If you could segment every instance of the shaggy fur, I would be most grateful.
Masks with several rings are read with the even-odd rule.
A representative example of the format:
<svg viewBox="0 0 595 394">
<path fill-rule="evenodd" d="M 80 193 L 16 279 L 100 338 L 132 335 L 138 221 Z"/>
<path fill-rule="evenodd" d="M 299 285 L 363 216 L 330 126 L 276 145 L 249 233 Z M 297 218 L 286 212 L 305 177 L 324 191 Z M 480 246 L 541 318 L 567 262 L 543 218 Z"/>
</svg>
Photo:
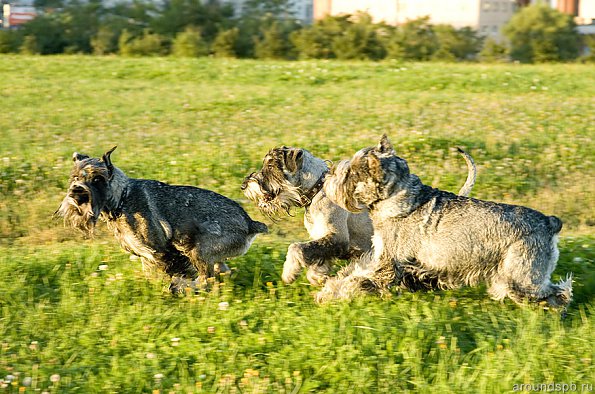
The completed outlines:
<svg viewBox="0 0 595 394">
<path fill-rule="evenodd" d="M 335 167 L 325 183 L 325 192 L 330 199 L 351 212 L 368 209 L 374 227 L 373 252 L 327 284 L 317 297 L 320 302 L 335 298 L 349 298 L 358 293 L 381 292 L 392 286 L 414 290 L 427 288 L 448 289 L 487 283 L 490 295 L 498 301 L 508 297 L 518 304 L 525 301 L 546 303 L 552 307 L 566 307 L 572 298 L 572 280 L 570 274 L 564 281 L 554 284 L 549 280 L 558 259 L 557 239 L 562 226 L 561 220 L 554 216 L 548 216 L 529 208 L 474 199 L 456 195 L 424 185 L 416 175 L 410 173 L 407 162 L 396 154 L 387 137 L 383 136 L 378 147 L 361 149 L 350 161 L 343 161 Z"/>
<path fill-rule="evenodd" d="M 359 213 L 349 212 L 331 201 L 320 189 L 323 185 L 328 169 L 326 161 L 311 154 L 308 150 L 284 146 L 270 150 L 264 158 L 261 170 L 246 177 L 242 186 L 245 195 L 256 204 L 263 213 L 274 220 L 278 219 L 283 212 L 290 214 L 291 207 L 305 207 L 304 224 L 312 241 L 294 243 L 289 246 L 283 270 L 282 278 L 285 283 L 290 283 L 296 280 L 303 268 L 307 268 L 307 277 L 311 284 L 320 285 L 326 281 L 336 259 L 344 259 L 355 258 L 370 250 L 372 245 L 371 241 L 373 230 L 371 220 L 365 208 Z M 465 195 L 469 194 L 475 182 L 476 170 L 473 161 L 469 155 L 460 150 L 466 161 L 469 173 L 465 184 L 459 193 Z"/>
<path fill-rule="evenodd" d="M 184 284 L 179 278 L 191 280 L 197 277 L 203 282 L 216 273 L 229 270 L 224 262 L 228 258 L 245 254 L 257 234 L 267 232 L 267 226 L 251 219 L 239 204 L 215 192 L 190 186 L 173 186 L 158 181 L 128 178 L 123 172 L 112 164 L 110 156 L 115 147 L 100 159 L 74 153 L 69 189 L 56 214 L 63 217 L 65 224 L 91 234 L 99 218 L 103 219 L 125 250 L 140 257 L 145 268 L 155 267 L 174 278 L 172 291 L 179 290 L 175 284 Z"/>
</svg>

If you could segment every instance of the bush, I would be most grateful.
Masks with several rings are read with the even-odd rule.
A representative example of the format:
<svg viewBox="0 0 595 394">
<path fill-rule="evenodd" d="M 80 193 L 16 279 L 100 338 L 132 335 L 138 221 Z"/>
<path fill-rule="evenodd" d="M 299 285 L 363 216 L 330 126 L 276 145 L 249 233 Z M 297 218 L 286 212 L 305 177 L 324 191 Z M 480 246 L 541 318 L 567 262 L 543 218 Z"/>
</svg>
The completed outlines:
<svg viewBox="0 0 595 394">
<path fill-rule="evenodd" d="M 290 38 L 298 53 L 298 56 L 303 59 L 326 59 L 335 58 L 336 56 L 332 48 L 332 42 L 350 27 L 349 16 L 328 16 L 320 20 L 314 22 L 312 26 L 304 28 L 291 34 Z"/>
<path fill-rule="evenodd" d="M 595 35 L 586 35 L 583 40 L 585 52 L 583 56 L 581 57 L 581 61 L 586 62 L 595 62 Z"/>
<path fill-rule="evenodd" d="M 377 31 L 381 25 L 372 24 L 372 19 L 370 15 L 365 13 L 360 13 L 350 18 L 348 28 L 341 34 L 334 37 L 332 41 L 332 50 L 338 59 L 353 59 L 366 60 L 364 59 L 378 60 L 384 58 L 386 54 L 385 48 L 378 38 Z"/>
<path fill-rule="evenodd" d="M 105 55 L 118 52 L 118 39 L 117 32 L 110 28 L 105 26 L 102 26 L 97 33 L 91 40 L 91 45 L 93 53 L 97 55 Z"/>
<path fill-rule="evenodd" d="M 212 50 L 215 56 L 220 57 L 237 57 L 237 50 L 236 48 L 238 40 L 239 30 L 238 28 L 233 28 L 231 29 L 222 31 L 216 36 L 212 46 Z"/>
<path fill-rule="evenodd" d="M 508 60 L 508 50 L 506 46 L 497 42 L 492 38 L 488 38 L 484 43 L 483 47 L 478 56 L 481 62 L 491 63 L 500 62 L 504 62 Z"/>
<path fill-rule="evenodd" d="M 31 55 L 41 54 L 37 39 L 35 35 L 26 35 L 20 48 L 20 54 Z"/>
<path fill-rule="evenodd" d="M 343 59 L 367 59 L 378 60 L 384 58 L 387 53 L 379 35 L 387 29 L 384 24 L 374 24 L 369 14 L 365 13 L 359 13 L 354 15 L 328 16 L 321 20 L 317 21 L 311 26 L 292 33 L 290 38 L 295 47 L 299 57 L 303 59 L 315 58 L 320 59 L 338 58 Z"/>
<path fill-rule="evenodd" d="M 158 56 L 166 54 L 164 46 L 164 40 L 160 35 L 152 33 L 146 29 L 140 37 L 132 37 L 126 29 L 119 38 L 119 53 L 124 56 Z"/>
<path fill-rule="evenodd" d="M 208 45 L 203 38 L 199 29 L 191 27 L 187 27 L 183 32 L 177 34 L 172 45 L 172 55 L 180 57 L 194 57 L 207 56 L 209 53 Z"/>
<path fill-rule="evenodd" d="M 456 30 L 453 26 L 441 24 L 443 25 L 435 25 L 433 29 L 439 46 L 432 56 L 433 60 L 446 60 L 450 61 L 457 60 L 468 60 L 474 58 L 480 50 L 481 46 L 482 40 L 473 29 L 467 27 Z"/>
<path fill-rule="evenodd" d="M 26 51 L 33 51 L 30 53 L 47 54 L 52 54 L 63 53 L 67 44 L 64 36 L 66 27 L 60 14 L 48 14 L 38 16 L 24 25 L 21 29 L 24 37 L 32 37 L 25 40 L 23 44 L 26 48 L 22 47 Z"/>
<path fill-rule="evenodd" d="M 397 27 L 387 43 L 387 57 L 393 59 L 416 61 L 430 60 L 439 47 L 439 43 L 435 33 L 433 27 L 429 22 L 429 17 L 423 17 L 417 19 L 408 21 L 402 25 Z"/>
<path fill-rule="evenodd" d="M 261 33 L 263 37 L 255 39 L 254 50 L 255 57 L 261 59 L 279 59 L 288 58 L 291 50 L 291 46 L 287 36 L 283 34 L 279 22 L 275 21 L 267 28 L 263 28 Z"/>
<path fill-rule="evenodd" d="M 572 16 L 564 14 L 543 4 L 536 4 L 523 9 L 513 16 L 503 31 L 510 42 L 510 54 L 513 59 L 526 63 L 560 61 L 566 61 L 575 59 L 579 56 L 580 39 Z"/>
<path fill-rule="evenodd" d="M 22 42 L 22 37 L 17 31 L 13 30 L 0 30 L 0 53 L 8 53 L 17 52 L 21 46 Z"/>
</svg>

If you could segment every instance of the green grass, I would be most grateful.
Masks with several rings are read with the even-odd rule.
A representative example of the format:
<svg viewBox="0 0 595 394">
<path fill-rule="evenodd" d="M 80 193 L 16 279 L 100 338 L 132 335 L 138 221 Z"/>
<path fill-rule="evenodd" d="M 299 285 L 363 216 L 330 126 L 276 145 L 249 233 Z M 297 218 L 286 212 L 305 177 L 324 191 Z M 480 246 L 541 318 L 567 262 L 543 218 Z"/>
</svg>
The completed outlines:
<svg viewBox="0 0 595 394">
<path fill-rule="evenodd" d="M 595 384 L 594 347 L 595 277 L 595 187 L 594 156 L 595 69 L 584 65 L 551 65 L 547 66 L 330 62 L 266 62 L 229 60 L 131 59 L 88 57 L 43 57 L 1 56 L 2 84 L 0 120 L 0 344 L 0 392 L 229 392 L 401 392 L 406 391 L 467 393 L 512 391 L 515 384 L 566 383 Z M 483 287 L 444 292 L 394 294 L 390 299 L 366 298 L 319 307 L 312 302 L 313 288 L 302 279 L 292 286 L 281 285 L 279 277 L 288 243 L 307 238 L 300 211 L 271 227 L 271 234 L 259 237 L 247 255 L 230 261 L 234 273 L 210 293 L 175 297 L 166 293 L 167 280 L 143 274 L 138 260 L 130 260 L 102 224 L 93 240 L 85 240 L 51 217 L 65 193 L 73 150 L 96 156 L 117 144 L 112 160 L 129 175 L 209 188 L 240 201 L 255 219 L 266 221 L 238 190 L 244 176 L 257 168 L 267 150 L 278 145 L 303 146 L 317 155 L 334 161 L 351 156 L 359 148 L 375 144 L 382 133 L 387 133 L 401 155 L 426 184 L 454 191 L 464 183 L 466 168 L 454 147 L 462 146 L 474 156 L 479 172 L 473 197 L 522 204 L 563 218 L 559 265 L 553 276 L 555 280 L 573 271 L 575 298 L 564 321 L 556 313 L 489 300 Z"/>
</svg>

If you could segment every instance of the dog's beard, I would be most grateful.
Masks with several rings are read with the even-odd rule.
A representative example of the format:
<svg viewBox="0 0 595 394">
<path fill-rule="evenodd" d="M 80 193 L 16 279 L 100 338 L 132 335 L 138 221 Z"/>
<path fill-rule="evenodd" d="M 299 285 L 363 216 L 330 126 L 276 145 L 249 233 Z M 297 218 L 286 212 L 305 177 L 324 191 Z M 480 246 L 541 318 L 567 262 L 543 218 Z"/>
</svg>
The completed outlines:
<svg viewBox="0 0 595 394">
<path fill-rule="evenodd" d="M 250 200 L 256 203 L 260 211 L 272 220 L 277 221 L 281 219 L 281 214 L 284 213 L 291 216 L 291 207 L 300 207 L 303 205 L 299 187 L 293 185 L 285 180 L 280 180 L 272 178 L 266 185 L 268 192 L 264 191 L 257 180 L 250 180 L 247 184 L 244 193 Z"/>
<path fill-rule="evenodd" d="M 101 200 L 99 196 L 94 196 L 92 192 L 85 188 L 79 188 L 79 192 L 73 193 L 71 188 L 71 190 L 62 202 L 55 215 L 63 217 L 65 225 L 81 230 L 88 235 L 92 235 L 97 221 L 101 212 L 101 207 L 97 200 Z"/>
</svg>

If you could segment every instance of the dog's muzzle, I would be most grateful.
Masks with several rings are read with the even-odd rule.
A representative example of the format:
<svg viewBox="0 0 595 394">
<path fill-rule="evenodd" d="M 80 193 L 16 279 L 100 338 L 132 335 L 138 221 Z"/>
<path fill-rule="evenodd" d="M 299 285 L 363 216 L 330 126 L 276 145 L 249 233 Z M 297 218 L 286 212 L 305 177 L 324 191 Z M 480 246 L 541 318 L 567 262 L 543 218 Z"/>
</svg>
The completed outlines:
<svg viewBox="0 0 595 394">
<path fill-rule="evenodd" d="M 240 187 L 242 191 L 246 190 L 246 189 L 248 186 L 249 182 L 254 181 L 254 182 L 258 182 L 254 172 L 252 172 L 252 173 L 245 177 Z"/>
<path fill-rule="evenodd" d="M 77 184 L 72 186 L 69 192 L 69 195 L 79 206 L 90 202 L 91 198 L 91 193 L 89 189 L 79 184 Z"/>
<path fill-rule="evenodd" d="M 275 198 L 275 195 L 264 188 L 259 179 L 254 172 L 245 178 L 240 188 L 244 192 L 249 196 L 255 194 L 258 196 L 258 200 L 265 202 L 269 202 Z"/>
</svg>

